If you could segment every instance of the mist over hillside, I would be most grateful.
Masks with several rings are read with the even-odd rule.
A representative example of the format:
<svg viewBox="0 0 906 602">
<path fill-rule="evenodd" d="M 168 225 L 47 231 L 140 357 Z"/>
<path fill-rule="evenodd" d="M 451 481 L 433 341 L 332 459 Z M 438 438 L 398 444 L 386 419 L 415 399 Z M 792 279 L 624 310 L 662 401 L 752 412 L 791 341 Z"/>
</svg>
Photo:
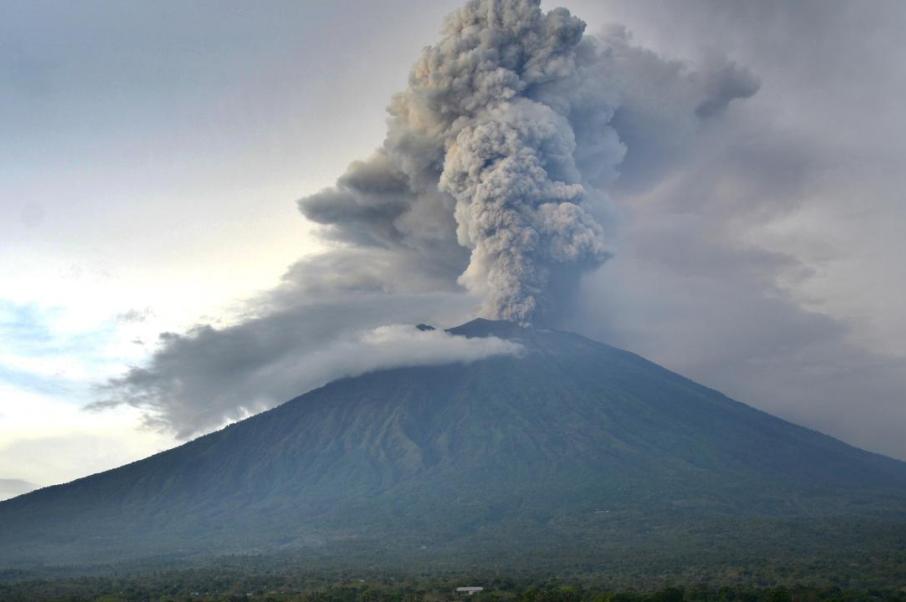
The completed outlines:
<svg viewBox="0 0 906 602">
<path fill-rule="evenodd" d="M 127 560 L 297 553 L 322 566 L 451 567 L 493 562 L 502 567 L 552 570 L 576 563 L 585 567 L 624 566 L 627 557 L 674 569 L 676 557 L 700 567 L 717 562 L 743 566 L 767 555 L 821 558 L 831 566 L 845 557 L 859 565 L 870 556 L 891 563 L 906 522 L 906 464 L 853 448 L 819 433 L 783 421 L 728 398 L 634 355 L 574 334 L 504 322 L 477 320 L 449 330 L 449 335 L 467 340 L 494 337 L 520 347 L 518 353 L 437 365 L 380 370 L 334 382 L 263 413 L 137 463 L 0 503 L 0 562 L 9 567 L 105 563 Z"/>
<path fill-rule="evenodd" d="M 38 488 L 38 486 L 25 480 L 17 479 L 0 479 L 0 500 L 14 497 L 28 492 Z"/>
</svg>

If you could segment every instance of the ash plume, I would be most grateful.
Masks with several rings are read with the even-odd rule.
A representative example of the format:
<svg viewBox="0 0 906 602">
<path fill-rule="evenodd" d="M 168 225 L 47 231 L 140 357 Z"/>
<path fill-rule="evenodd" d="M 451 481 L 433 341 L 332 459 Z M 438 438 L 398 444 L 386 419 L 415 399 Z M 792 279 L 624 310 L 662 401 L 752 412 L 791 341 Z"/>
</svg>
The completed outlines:
<svg viewBox="0 0 906 602">
<path fill-rule="evenodd" d="M 543 13 L 537 0 L 474 0 L 448 18 L 440 42 L 425 49 L 411 71 L 408 88 L 392 100 L 387 138 L 372 159 L 353 164 L 335 187 L 301 200 L 300 209 L 309 219 L 332 226 L 332 236 L 359 244 L 399 248 L 423 257 L 426 263 L 446 260 L 448 266 L 467 253 L 458 282 L 482 298 L 485 316 L 525 322 L 543 318 L 555 311 L 551 283 L 556 279 L 558 289 L 569 289 L 584 270 L 601 264 L 609 255 L 603 229 L 586 205 L 606 202 L 599 188 L 612 178 L 626 150 L 610 125 L 616 102 L 602 72 L 604 62 L 593 41 L 584 35 L 585 24 L 562 8 Z"/>
<path fill-rule="evenodd" d="M 472 1 L 448 18 L 439 43 L 425 49 L 410 73 L 408 88 L 391 99 L 386 140 L 367 160 L 353 162 L 334 186 L 298 201 L 303 215 L 325 226 L 328 250 L 293 263 L 278 286 L 248 300 L 240 316 L 226 324 L 199 324 L 185 333 L 162 335 L 148 361 L 105 383 L 97 408 L 126 404 L 145 410 L 149 421 L 185 438 L 274 405 L 338 376 L 411 363 L 467 361 L 476 353 L 443 339 L 361 338 L 361 333 L 395 324 L 426 322 L 452 326 L 474 317 L 477 302 L 487 317 L 562 325 L 573 309 L 601 311 L 599 299 L 578 299 L 580 276 L 606 261 L 613 249 L 606 238 L 622 197 L 669 184 L 704 137 L 725 135 L 736 125 L 730 104 L 756 93 L 759 83 L 748 69 L 722 56 L 696 68 L 634 44 L 629 30 L 616 24 L 594 36 L 586 35 L 584 23 L 562 8 L 544 13 L 536 0 Z M 353 341 L 359 352 L 334 343 Z"/>
</svg>

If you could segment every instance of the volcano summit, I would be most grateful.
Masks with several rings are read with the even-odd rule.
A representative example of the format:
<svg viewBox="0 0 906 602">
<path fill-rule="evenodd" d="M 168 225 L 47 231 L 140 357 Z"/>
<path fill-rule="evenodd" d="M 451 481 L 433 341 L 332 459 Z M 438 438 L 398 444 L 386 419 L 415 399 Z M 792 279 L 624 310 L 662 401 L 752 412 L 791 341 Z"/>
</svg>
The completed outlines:
<svg viewBox="0 0 906 602">
<path fill-rule="evenodd" d="M 633 354 L 570 333 L 479 319 L 448 331 L 462 337 L 496 337 L 517 343 L 522 351 L 466 363 L 391 369 L 336 381 L 241 422 L 133 464 L 0 503 L 0 560 L 3 566 L 92 563 L 155 557 L 208 557 L 224 554 L 294 553 L 311 562 L 348 566 L 415 566 L 614 567 L 628 562 L 738 564 L 788 557 L 869 562 L 894 556 L 906 531 L 906 465 L 784 421 L 730 399 Z"/>
</svg>

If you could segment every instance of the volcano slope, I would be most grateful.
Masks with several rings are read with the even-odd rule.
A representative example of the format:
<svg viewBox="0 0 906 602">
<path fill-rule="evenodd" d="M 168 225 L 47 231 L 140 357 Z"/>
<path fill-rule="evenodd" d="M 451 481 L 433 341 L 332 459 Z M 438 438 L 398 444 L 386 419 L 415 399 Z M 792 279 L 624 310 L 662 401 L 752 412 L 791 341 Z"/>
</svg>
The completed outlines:
<svg viewBox="0 0 906 602">
<path fill-rule="evenodd" d="M 478 565 L 535 569 L 605 570 L 632 567 L 667 570 L 678 565 L 733 568 L 767 562 L 854 571 L 880 565 L 903 568 L 906 536 L 906 465 L 784 421 L 721 395 L 633 354 L 570 333 L 521 327 L 511 323 L 477 320 L 449 331 L 467 337 L 495 336 L 520 342 L 523 353 L 463 364 L 385 370 L 333 382 L 249 419 L 133 464 L 0 503 L 0 567 L 100 563 L 143 558 L 203 558 L 226 554 L 291 553 L 314 565 L 461 568 Z"/>
</svg>

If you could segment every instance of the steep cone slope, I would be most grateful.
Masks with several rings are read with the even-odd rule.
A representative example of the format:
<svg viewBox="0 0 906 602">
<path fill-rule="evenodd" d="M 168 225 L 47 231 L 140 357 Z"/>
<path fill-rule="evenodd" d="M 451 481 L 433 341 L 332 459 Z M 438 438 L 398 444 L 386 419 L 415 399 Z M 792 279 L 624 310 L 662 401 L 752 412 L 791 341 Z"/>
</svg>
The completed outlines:
<svg viewBox="0 0 906 602">
<path fill-rule="evenodd" d="M 174 449 L 117 469 L 0 503 L 0 567 L 47 563 L 86 563 L 155 556 L 291 551 L 341 563 L 436 562 L 451 566 L 484 558 L 526 566 L 562 562 L 593 563 L 603 558 L 656 556 L 665 550 L 694 556 L 761 555 L 781 540 L 787 549 L 807 553 L 827 545 L 860 547 L 868 539 L 883 547 L 884 535 L 902 534 L 906 510 L 906 464 L 860 450 L 738 403 L 630 353 L 568 333 L 520 327 L 510 323 L 477 320 L 450 331 L 461 336 L 497 336 L 521 342 L 525 352 L 472 363 L 387 370 L 334 382 L 268 411 Z"/>
</svg>

